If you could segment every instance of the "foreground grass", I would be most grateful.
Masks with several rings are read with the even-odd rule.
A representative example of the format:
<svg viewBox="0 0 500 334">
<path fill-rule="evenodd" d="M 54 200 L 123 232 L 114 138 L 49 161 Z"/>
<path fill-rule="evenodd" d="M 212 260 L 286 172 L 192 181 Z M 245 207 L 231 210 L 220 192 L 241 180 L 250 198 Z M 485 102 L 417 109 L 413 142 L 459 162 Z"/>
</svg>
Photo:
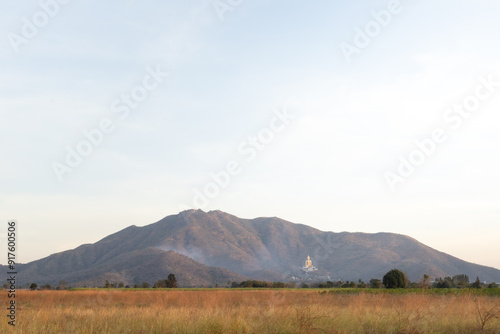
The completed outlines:
<svg viewBox="0 0 500 334">
<path fill-rule="evenodd" d="M 287 290 L 138 290 L 118 290 L 44 291 L 18 291 L 17 296 L 18 311 L 16 328 L 18 333 L 477 333 L 500 333 L 500 297 L 469 294 L 453 294 L 439 295 L 419 293 L 396 294 L 364 292 L 340 293 L 335 290 L 311 290 L 307 289 Z M 1 316 L 0 333 L 7 333 L 9 329 L 5 316 Z M 2 296 L 4 306 L 8 298 Z"/>
</svg>

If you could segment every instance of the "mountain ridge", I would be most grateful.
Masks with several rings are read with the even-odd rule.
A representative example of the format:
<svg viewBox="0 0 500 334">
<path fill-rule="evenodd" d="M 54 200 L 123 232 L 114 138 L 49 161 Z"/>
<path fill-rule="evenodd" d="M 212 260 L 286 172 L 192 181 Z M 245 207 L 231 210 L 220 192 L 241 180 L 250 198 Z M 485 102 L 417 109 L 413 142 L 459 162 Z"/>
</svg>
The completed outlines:
<svg viewBox="0 0 500 334">
<path fill-rule="evenodd" d="M 262 280 L 283 281 L 302 275 L 304 279 L 356 280 L 361 279 L 380 278 L 390 269 L 397 268 L 406 272 L 412 281 L 417 281 L 425 274 L 438 277 L 466 274 L 470 277 L 478 276 L 485 281 L 500 281 L 500 270 L 464 261 L 425 245 L 406 235 L 383 232 L 375 233 L 327 232 L 302 224 L 297 224 L 275 217 L 264 217 L 245 219 L 220 211 L 187 210 L 175 215 L 170 215 L 154 223 L 140 227 L 133 225 L 111 234 L 92 244 L 84 244 L 74 249 L 56 253 L 42 259 L 18 266 L 20 280 L 24 283 L 33 282 L 55 284 L 63 279 L 69 283 L 91 286 L 102 285 L 103 281 L 110 278 L 129 284 L 139 284 L 148 279 L 150 283 L 164 278 L 171 272 L 177 275 L 180 286 L 208 286 L 252 278 Z M 300 270 L 308 254 L 319 271 L 315 274 L 305 274 Z"/>
</svg>

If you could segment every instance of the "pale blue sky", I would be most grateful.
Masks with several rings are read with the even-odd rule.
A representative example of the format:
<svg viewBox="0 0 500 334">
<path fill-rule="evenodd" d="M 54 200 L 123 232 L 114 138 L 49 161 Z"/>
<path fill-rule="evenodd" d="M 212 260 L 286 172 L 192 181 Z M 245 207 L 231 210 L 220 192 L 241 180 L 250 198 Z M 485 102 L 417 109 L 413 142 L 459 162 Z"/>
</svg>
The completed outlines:
<svg viewBox="0 0 500 334">
<path fill-rule="evenodd" d="M 391 232 L 409 235 L 430 246 L 466 260 L 500 268 L 500 178 L 499 87 L 455 130 L 442 118 L 447 109 L 473 95 L 481 77 L 500 81 L 499 16 L 500 4 L 496 1 L 400 1 L 400 10 L 348 63 L 341 50 L 342 42 L 354 45 L 355 31 L 375 22 L 371 13 L 388 9 L 389 1 L 243 1 L 220 19 L 211 1 L 70 1 L 59 8 L 37 32 L 14 51 L 11 34 L 22 37 L 23 17 L 31 22 L 42 10 L 38 1 L 0 1 L 0 146 L 4 162 L 0 165 L 0 218 L 17 220 L 20 225 L 20 261 L 27 262 L 98 239 L 133 224 L 143 226 L 192 206 L 196 192 L 211 182 L 210 173 L 224 170 L 230 161 L 236 161 L 241 170 L 203 209 L 218 209 L 246 218 L 273 216 L 331 231 Z M 443 128 L 448 139 L 393 192 L 383 176 L 398 169 L 399 156 L 408 157 L 417 147 L 414 141 L 428 139 L 436 128 Z M 53 162 L 65 163 L 68 146 L 74 148 L 85 138 L 81 131 L 97 128 L 102 119 L 109 119 L 114 127 L 82 162 L 59 181 L 53 169 Z M 113 102 L 139 86 L 150 70 L 158 67 L 169 75 L 123 120 L 113 110 Z M 251 158 L 237 148 L 250 149 L 249 137 L 263 132 L 284 107 L 295 117 Z"/>
</svg>

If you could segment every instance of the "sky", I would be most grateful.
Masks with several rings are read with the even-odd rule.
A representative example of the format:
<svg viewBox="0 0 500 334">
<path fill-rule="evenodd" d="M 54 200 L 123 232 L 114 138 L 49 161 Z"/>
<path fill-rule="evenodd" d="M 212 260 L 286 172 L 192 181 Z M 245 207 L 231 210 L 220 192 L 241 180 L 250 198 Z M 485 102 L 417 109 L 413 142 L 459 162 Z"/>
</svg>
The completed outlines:
<svg viewBox="0 0 500 334">
<path fill-rule="evenodd" d="M 429 246 L 474 263 L 500 268 L 500 177 L 500 131 L 500 47 L 498 41 L 500 2 L 492 0 L 458 1 L 297 1 L 239 0 L 155 1 L 1 0 L 0 5 L 0 148 L 3 158 L 0 167 L 0 216 L 4 226 L 0 232 L 0 246 L 6 247 L 7 221 L 18 222 L 17 261 L 24 263 L 99 240 L 130 225 L 144 226 L 186 209 L 221 210 L 243 218 L 276 217 L 331 232 L 390 232 L 408 235 Z"/>
</svg>

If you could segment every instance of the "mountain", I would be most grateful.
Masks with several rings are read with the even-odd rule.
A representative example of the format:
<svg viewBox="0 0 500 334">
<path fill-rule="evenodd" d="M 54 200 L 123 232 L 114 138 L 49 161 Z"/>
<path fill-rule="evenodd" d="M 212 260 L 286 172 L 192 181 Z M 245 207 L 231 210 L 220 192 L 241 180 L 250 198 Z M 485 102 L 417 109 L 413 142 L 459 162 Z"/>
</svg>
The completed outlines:
<svg viewBox="0 0 500 334">
<path fill-rule="evenodd" d="M 241 281 L 250 278 L 262 280 L 286 280 L 293 276 L 304 275 L 300 270 L 309 254 L 318 273 L 333 280 L 351 280 L 380 278 L 389 270 L 397 268 L 407 273 L 411 281 L 418 281 L 425 273 L 435 277 L 441 277 L 465 274 L 472 278 L 479 276 L 482 280 L 500 282 L 500 270 L 467 262 L 433 249 L 407 236 L 388 233 L 369 234 L 365 233 L 343 233 L 326 232 L 304 225 L 292 223 L 275 217 L 271 218 L 242 219 L 220 211 L 188 210 L 143 227 L 130 226 L 95 243 L 83 245 L 75 249 L 51 255 L 43 259 L 17 266 L 21 284 L 31 282 L 55 284 L 64 279 L 69 285 L 101 286 L 106 279 L 127 284 L 139 284 L 145 281 L 152 283 L 157 280 L 166 278 L 169 273 L 174 273 L 181 286 L 204 286 L 223 285 L 230 281 Z"/>
</svg>

